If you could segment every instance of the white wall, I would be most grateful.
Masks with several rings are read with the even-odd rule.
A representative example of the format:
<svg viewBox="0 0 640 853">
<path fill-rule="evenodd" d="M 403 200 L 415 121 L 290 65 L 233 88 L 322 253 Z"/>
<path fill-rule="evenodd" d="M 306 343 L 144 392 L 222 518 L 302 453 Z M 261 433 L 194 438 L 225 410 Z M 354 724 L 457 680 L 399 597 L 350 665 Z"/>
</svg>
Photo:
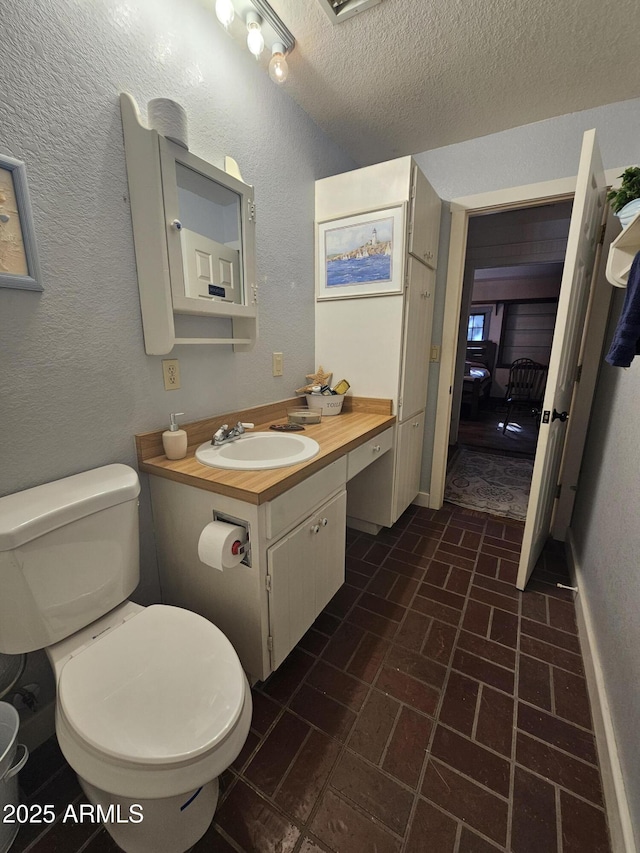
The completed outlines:
<svg viewBox="0 0 640 853">
<path fill-rule="evenodd" d="M 356 166 L 220 27 L 213 13 L 194 0 L 48 0 L 2 3 L 2 47 L 0 51 L 0 152 L 26 161 L 44 286 L 42 294 L 0 288 L 0 315 L 2 447 L 0 451 L 0 495 L 114 461 L 135 465 L 133 434 L 165 425 L 170 411 L 185 411 L 185 421 L 289 397 L 314 367 L 313 237 L 314 180 Z M 118 97 L 122 89 L 135 96 L 144 114 L 149 99 L 165 96 L 179 101 L 188 113 L 191 151 L 221 167 L 225 153 L 237 158 L 245 180 L 254 185 L 257 208 L 257 273 L 260 286 L 259 341 L 253 353 L 234 354 L 231 347 L 177 347 L 171 355 L 180 358 L 182 390 L 164 392 L 160 359 L 144 354 Z M 144 603 L 160 598 L 146 488 L 142 500 L 142 582 L 136 597 Z M 271 377 L 271 351 L 284 352 L 284 378 Z"/>
<path fill-rule="evenodd" d="M 604 681 L 624 776 L 632 823 L 638 835 L 640 824 L 640 750 L 637 730 L 640 701 L 640 578 L 638 558 L 640 551 L 640 489 L 638 435 L 640 416 L 640 363 L 638 358 L 628 371 L 602 364 L 572 526 L 581 576 L 581 595 L 586 599 L 593 619 L 596 644 L 604 672 Z M 447 199 L 534 182 L 575 175 L 583 131 L 595 126 L 606 169 L 640 163 L 640 98 L 558 118 L 417 155 L 416 159 L 437 191 Z M 423 491 L 429 491 L 437 380 L 430 384 L 422 481 Z M 446 265 L 439 268 L 434 339 L 435 343 L 442 324 Z M 624 293 L 615 293 L 609 337 L 619 314 Z M 443 229 L 446 241 L 441 250 L 447 251 L 449 227 Z"/>
</svg>

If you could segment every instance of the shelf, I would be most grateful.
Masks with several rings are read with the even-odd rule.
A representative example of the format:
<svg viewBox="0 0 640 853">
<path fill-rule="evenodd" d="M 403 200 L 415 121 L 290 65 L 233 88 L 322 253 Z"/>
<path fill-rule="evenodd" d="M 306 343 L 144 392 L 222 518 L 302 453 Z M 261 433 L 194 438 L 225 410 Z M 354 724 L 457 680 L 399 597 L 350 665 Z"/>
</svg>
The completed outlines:
<svg viewBox="0 0 640 853">
<path fill-rule="evenodd" d="M 610 246 L 606 269 L 606 278 L 614 286 L 623 288 L 627 286 L 628 277 L 635 256 L 640 250 L 640 212 L 630 223 L 615 239 Z"/>
</svg>

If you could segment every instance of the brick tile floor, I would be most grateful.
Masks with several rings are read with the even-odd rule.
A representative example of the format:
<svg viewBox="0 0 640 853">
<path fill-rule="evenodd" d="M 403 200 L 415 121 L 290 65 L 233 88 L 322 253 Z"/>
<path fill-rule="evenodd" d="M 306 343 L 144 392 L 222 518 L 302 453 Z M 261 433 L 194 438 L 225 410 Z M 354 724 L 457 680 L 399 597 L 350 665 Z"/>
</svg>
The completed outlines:
<svg viewBox="0 0 640 853">
<path fill-rule="evenodd" d="M 192 853 L 242 851 L 249 853 L 495 853 L 502 850 L 517 853 L 610 853 L 597 757 L 571 593 L 554 585 L 568 580 L 561 547 L 554 542 L 546 549 L 524 595 L 514 588 L 522 524 L 448 506 L 437 512 L 412 506 L 392 529 L 374 537 L 348 530 L 346 583 L 275 674 L 266 683 L 255 685 L 252 729 L 242 753 L 222 778 L 222 794 L 214 823 Z M 82 798 L 78 785 L 52 739 L 37 751 L 20 775 L 25 801 L 65 804 Z M 104 829 L 57 825 L 38 835 L 39 827 L 24 827 L 12 851 L 112 853 L 117 849 Z"/>
</svg>

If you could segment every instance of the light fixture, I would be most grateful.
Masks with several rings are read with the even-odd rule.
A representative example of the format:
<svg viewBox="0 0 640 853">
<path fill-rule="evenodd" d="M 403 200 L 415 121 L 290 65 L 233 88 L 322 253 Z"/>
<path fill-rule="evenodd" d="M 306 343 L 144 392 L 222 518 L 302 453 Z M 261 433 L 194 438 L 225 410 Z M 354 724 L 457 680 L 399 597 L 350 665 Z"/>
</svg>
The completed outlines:
<svg viewBox="0 0 640 853">
<path fill-rule="evenodd" d="M 216 16 L 222 25 L 227 29 L 233 21 L 235 17 L 235 12 L 232 0 L 216 0 L 215 7 Z"/>
<path fill-rule="evenodd" d="M 288 66 L 285 57 L 285 49 L 281 42 L 275 42 L 272 46 L 272 56 L 269 63 L 269 74 L 272 80 L 278 84 L 282 84 L 286 81 L 288 74 Z"/>
<path fill-rule="evenodd" d="M 262 34 L 262 19 L 255 11 L 249 11 L 246 15 L 246 23 L 248 32 L 247 37 L 247 46 L 250 52 L 257 58 L 260 56 L 264 48 L 264 38 Z"/>
<path fill-rule="evenodd" d="M 274 11 L 266 0 L 216 0 L 215 5 L 216 16 L 235 41 L 239 41 L 244 36 L 249 50 L 258 60 L 266 46 L 269 51 L 269 74 L 274 81 L 279 84 L 284 82 L 289 74 L 286 57 L 294 48 L 296 40 Z M 247 24 L 245 30 L 243 24 Z"/>
</svg>

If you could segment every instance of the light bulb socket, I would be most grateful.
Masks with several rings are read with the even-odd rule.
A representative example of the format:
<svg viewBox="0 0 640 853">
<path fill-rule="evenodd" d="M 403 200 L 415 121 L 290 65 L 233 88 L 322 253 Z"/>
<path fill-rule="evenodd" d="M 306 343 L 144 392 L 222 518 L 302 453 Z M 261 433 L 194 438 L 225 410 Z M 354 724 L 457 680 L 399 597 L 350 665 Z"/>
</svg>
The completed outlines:
<svg viewBox="0 0 640 853">
<path fill-rule="evenodd" d="M 283 58 L 286 54 L 286 50 L 284 46 L 281 42 L 276 42 L 273 43 L 271 51 L 272 52 L 272 56 L 278 54 L 282 54 Z"/>
<path fill-rule="evenodd" d="M 248 31 L 255 28 L 261 29 L 262 19 L 258 13 L 254 11 L 247 11 L 245 19 Z"/>
</svg>

